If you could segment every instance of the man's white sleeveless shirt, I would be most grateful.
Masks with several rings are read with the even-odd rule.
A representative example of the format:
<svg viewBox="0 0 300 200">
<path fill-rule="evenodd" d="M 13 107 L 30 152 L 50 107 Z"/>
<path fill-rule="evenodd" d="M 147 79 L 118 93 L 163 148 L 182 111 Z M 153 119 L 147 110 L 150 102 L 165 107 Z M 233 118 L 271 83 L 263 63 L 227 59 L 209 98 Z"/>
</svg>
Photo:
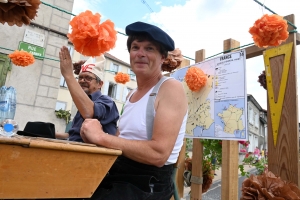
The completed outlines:
<svg viewBox="0 0 300 200">
<path fill-rule="evenodd" d="M 129 100 L 132 95 L 136 90 L 134 90 L 130 96 L 126 101 L 124 108 L 124 113 L 120 118 L 119 125 L 119 129 L 120 133 L 119 137 L 132 140 L 147 140 L 146 121 L 146 110 L 149 96 L 154 88 L 151 88 L 140 100 L 132 104 Z M 185 135 L 187 117 L 187 113 L 185 114 L 179 133 L 175 145 L 170 156 L 165 164 L 166 165 L 172 164 L 176 163 L 177 159 L 183 143 L 184 133 Z M 155 109 L 154 112 L 155 114 Z"/>
</svg>

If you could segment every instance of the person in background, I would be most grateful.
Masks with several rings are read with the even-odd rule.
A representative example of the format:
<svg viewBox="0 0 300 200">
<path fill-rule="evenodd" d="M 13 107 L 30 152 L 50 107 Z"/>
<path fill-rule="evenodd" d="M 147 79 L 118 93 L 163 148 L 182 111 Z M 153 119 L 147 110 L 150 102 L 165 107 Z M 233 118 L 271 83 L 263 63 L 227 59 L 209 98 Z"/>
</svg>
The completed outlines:
<svg viewBox="0 0 300 200">
<path fill-rule="evenodd" d="M 82 124 L 85 119 L 95 119 L 101 123 L 103 127 L 103 131 L 108 133 L 112 135 L 115 135 L 117 131 L 117 122 L 119 118 L 119 113 L 114 101 L 109 97 L 101 93 L 101 88 L 103 84 L 103 75 L 105 60 L 104 55 L 100 56 L 100 60 L 93 64 L 93 58 L 88 59 L 82 66 L 79 74 L 76 81 L 73 72 L 73 66 L 69 51 L 67 47 L 63 46 L 59 54 L 60 62 L 60 69 L 63 77 L 64 77 L 73 100 L 78 110 L 78 111 L 73 119 L 72 127 L 70 129 L 68 133 L 56 133 L 56 138 L 61 139 L 67 138 L 71 141 L 83 142 L 83 141 L 80 135 L 80 129 Z"/>
<path fill-rule="evenodd" d="M 259 159 L 260 155 L 260 151 L 258 147 L 256 146 L 255 150 L 254 151 L 255 162 L 257 162 Z"/>
<path fill-rule="evenodd" d="M 264 149 L 265 160 L 266 158 L 267 160 L 268 154 L 267 149 Z"/>
<path fill-rule="evenodd" d="M 125 104 L 123 113 L 120 118 L 119 125 L 119 137 L 114 137 L 104 132 L 102 124 L 96 120 L 90 119 L 86 119 L 82 125 L 81 132 L 81 136 L 85 142 L 96 144 L 109 148 L 118 149 L 122 150 L 122 156 L 119 156 L 98 188 L 93 195 L 91 199 L 112 200 L 110 199 L 151 200 L 163 200 L 170 199 L 173 193 L 174 189 L 172 177 L 173 169 L 178 157 L 182 145 L 186 127 L 188 105 L 183 86 L 180 82 L 172 78 L 166 79 L 162 76 L 161 66 L 167 56 L 168 51 L 173 51 L 175 47 L 173 39 L 166 33 L 158 27 L 142 22 L 136 22 L 126 27 L 126 33 L 128 36 L 127 45 L 130 57 L 130 63 L 133 71 L 136 75 L 137 83 L 137 87 L 130 95 Z M 147 104 L 148 100 L 153 98 L 154 102 L 148 111 Z M 152 90 L 158 86 L 158 93 Z M 146 117 L 146 113 L 154 113 L 149 116 Z M 152 119 L 153 123 L 149 122 L 148 119 Z"/>
<path fill-rule="evenodd" d="M 261 151 L 261 158 L 264 158 L 265 160 L 265 152 L 263 148 Z"/>
</svg>

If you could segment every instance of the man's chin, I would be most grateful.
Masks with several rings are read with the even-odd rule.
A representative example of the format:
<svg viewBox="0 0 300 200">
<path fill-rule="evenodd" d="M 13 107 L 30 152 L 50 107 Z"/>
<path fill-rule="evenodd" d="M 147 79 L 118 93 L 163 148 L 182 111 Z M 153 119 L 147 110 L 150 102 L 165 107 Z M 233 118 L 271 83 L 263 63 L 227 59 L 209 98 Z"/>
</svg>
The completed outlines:
<svg viewBox="0 0 300 200">
<path fill-rule="evenodd" d="M 83 91 L 87 94 L 89 95 L 90 93 L 88 89 L 84 87 L 82 87 Z"/>
</svg>

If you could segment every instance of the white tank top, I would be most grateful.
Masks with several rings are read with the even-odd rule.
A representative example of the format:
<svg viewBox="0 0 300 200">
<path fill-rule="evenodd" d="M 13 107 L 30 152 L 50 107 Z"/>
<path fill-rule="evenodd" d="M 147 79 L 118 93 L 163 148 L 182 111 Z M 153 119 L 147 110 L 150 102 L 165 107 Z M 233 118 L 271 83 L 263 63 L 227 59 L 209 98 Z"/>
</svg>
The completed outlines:
<svg viewBox="0 0 300 200">
<path fill-rule="evenodd" d="M 119 129 L 120 133 L 119 137 L 131 140 L 148 140 L 147 136 L 146 125 L 146 110 L 149 96 L 153 89 L 152 87 L 140 100 L 132 104 L 129 100 L 132 95 L 136 90 L 134 90 L 130 96 L 126 101 L 124 108 L 124 113 L 120 118 L 119 125 Z M 187 117 L 187 112 L 183 120 L 177 139 L 174 147 L 170 156 L 165 164 L 166 165 L 172 164 L 176 163 L 179 153 L 183 144 L 183 139 L 185 134 Z M 155 114 L 155 109 L 154 112 Z"/>
</svg>

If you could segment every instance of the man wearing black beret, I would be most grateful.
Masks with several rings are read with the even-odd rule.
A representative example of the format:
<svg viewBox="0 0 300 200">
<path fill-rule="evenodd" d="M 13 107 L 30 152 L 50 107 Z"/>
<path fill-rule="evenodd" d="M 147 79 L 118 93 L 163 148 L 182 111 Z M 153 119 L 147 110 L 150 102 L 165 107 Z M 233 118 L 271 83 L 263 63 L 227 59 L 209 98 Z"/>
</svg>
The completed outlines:
<svg viewBox="0 0 300 200">
<path fill-rule="evenodd" d="M 133 71 L 136 75 L 137 81 L 137 87 L 129 96 L 125 104 L 124 111 L 119 122 L 119 138 L 103 133 L 101 124 L 96 120 L 90 119 L 86 119 L 82 125 L 81 132 L 81 136 L 85 142 L 93 143 L 104 147 L 118 149 L 122 150 L 122 156 L 119 156 L 107 175 L 93 195 L 91 199 L 120 199 L 141 200 L 145 199 L 150 200 L 166 200 L 171 198 L 174 190 L 172 178 L 173 164 L 176 163 L 183 141 L 187 117 L 187 100 L 181 83 L 175 79 L 167 78 L 162 75 L 161 66 L 169 51 L 173 51 L 175 47 L 174 42 L 170 36 L 158 27 L 142 22 L 136 22 L 126 27 L 126 33 L 128 36 L 127 45 L 130 56 L 130 63 Z"/>
</svg>

